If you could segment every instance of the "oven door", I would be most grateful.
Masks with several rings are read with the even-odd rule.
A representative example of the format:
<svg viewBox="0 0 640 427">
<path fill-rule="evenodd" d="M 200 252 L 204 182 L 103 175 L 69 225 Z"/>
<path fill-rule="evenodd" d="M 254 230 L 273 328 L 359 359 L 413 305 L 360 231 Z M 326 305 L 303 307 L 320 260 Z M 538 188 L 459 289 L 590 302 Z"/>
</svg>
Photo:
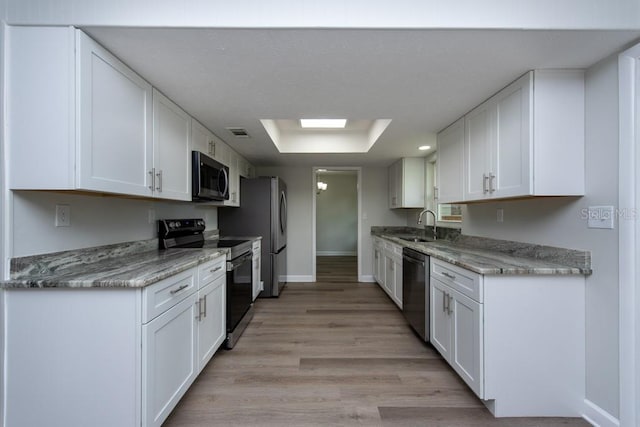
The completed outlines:
<svg viewBox="0 0 640 427">
<path fill-rule="evenodd" d="M 248 252 L 227 262 L 227 332 L 233 331 L 252 304 L 252 275 L 253 269 L 252 256 L 252 252 Z"/>
</svg>

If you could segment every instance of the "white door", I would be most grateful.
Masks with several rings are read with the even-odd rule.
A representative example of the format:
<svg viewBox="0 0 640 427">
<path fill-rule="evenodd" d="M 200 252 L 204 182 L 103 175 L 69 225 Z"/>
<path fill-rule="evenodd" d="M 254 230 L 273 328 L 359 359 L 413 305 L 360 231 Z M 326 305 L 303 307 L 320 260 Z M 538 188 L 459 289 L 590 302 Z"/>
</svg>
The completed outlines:
<svg viewBox="0 0 640 427">
<path fill-rule="evenodd" d="M 202 125 L 194 119 L 192 117 L 191 122 L 191 149 L 210 155 L 213 148 L 212 140 L 212 136 L 210 132 Z"/>
<path fill-rule="evenodd" d="M 488 196 L 488 190 L 490 170 L 489 159 L 492 134 L 492 127 L 491 125 L 494 107 L 494 104 L 489 101 L 481 105 L 466 115 L 464 119 L 465 136 L 464 143 L 464 172 L 465 179 L 464 184 L 465 200 L 475 200 L 482 199 Z"/>
<path fill-rule="evenodd" d="M 78 50 L 76 60 L 78 100 L 77 145 L 77 165 L 76 172 L 78 188 L 123 194 L 147 196 L 151 195 L 149 172 L 152 168 L 152 86 L 107 51 L 80 31 L 76 31 L 76 41 Z"/>
<path fill-rule="evenodd" d="M 484 394 L 483 385 L 483 356 L 481 351 L 482 347 L 482 305 L 457 291 L 449 290 L 453 297 L 450 301 L 451 306 L 452 350 L 450 361 L 452 367 L 478 396 L 482 398 Z"/>
<path fill-rule="evenodd" d="M 434 276 L 431 276 L 430 321 L 431 319 L 431 343 L 440 353 L 446 360 L 450 360 L 451 348 L 451 319 L 448 311 L 449 303 L 448 296 L 449 288 L 436 279 Z"/>
<path fill-rule="evenodd" d="M 437 141 L 438 150 L 437 153 L 437 202 L 441 203 L 458 202 L 463 200 L 463 191 L 464 169 L 463 159 L 464 149 L 464 119 L 462 118 L 438 134 Z"/>
<path fill-rule="evenodd" d="M 191 118 L 187 113 L 158 91 L 153 89 L 153 163 L 155 170 L 155 196 L 168 199 L 191 201 L 191 156 L 189 143 L 191 127 Z"/>
<path fill-rule="evenodd" d="M 394 299 L 399 308 L 402 309 L 403 303 L 403 297 L 402 274 L 402 261 L 393 260 L 394 289 Z"/>
<path fill-rule="evenodd" d="M 198 373 L 202 370 L 225 340 L 226 336 L 226 275 L 222 275 L 199 291 L 198 317 Z"/>
<path fill-rule="evenodd" d="M 492 149 L 492 173 L 496 176 L 490 180 L 490 197 L 506 197 L 532 194 L 532 178 L 530 174 L 532 170 L 530 163 L 532 158 L 531 129 L 531 90 L 532 80 L 530 72 L 500 92 L 496 98 L 496 126 L 495 139 Z"/>
<path fill-rule="evenodd" d="M 142 413 L 143 426 L 160 426 L 192 383 L 198 374 L 197 357 L 197 310 L 196 306 L 197 294 L 195 293 L 190 296 L 150 322 L 142 326 L 142 382 L 143 386 Z"/>
</svg>

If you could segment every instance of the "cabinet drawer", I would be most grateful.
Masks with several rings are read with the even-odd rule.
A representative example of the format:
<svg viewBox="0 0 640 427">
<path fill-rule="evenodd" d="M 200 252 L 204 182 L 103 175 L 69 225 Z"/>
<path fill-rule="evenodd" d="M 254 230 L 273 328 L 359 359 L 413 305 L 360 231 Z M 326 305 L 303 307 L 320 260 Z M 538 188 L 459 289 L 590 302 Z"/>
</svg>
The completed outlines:
<svg viewBox="0 0 640 427">
<path fill-rule="evenodd" d="M 198 267 L 198 271 L 199 283 L 198 290 L 205 286 L 209 283 L 223 275 L 226 274 L 226 256 L 221 256 L 213 260 L 203 264 Z"/>
<path fill-rule="evenodd" d="M 462 268 L 453 265 L 446 262 L 431 258 L 431 276 L 433 276 L 445 284 L 478 302 L 483 302 L 482 297 L 482 276 L 478 274 Z"/>
<path fill-rule="evenodd" d="M 142 302 L 143 311 L 142 315 L 143 319 L 143 323 L 146 323 L 164 312 L 191 294 L 196 290 L 195 286 L 196 282 L 195 277 L 196 268 L 193 268 L 170 277 L 143 289 L 143 304 Z"/>
</svg>

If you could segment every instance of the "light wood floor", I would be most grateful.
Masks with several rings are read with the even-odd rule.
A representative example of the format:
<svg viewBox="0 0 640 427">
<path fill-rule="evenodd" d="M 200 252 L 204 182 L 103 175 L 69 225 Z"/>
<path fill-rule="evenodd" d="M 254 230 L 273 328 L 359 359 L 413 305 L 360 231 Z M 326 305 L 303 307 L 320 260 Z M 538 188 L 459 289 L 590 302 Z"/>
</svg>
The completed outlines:
<svg viewBox="0 0 640 427">
<path fill-rule="evenodd" d="M 482 404 L 430 345 L 421 342 L 407 326 L 400 312 L 377 285 L 360 283 L 288 284 L 279 299 L 259 299 L 256 304 L 256 315 L 234 349 L 229 351 L 219 350 L 165 423 L 165 427 L 224 426 L 431 426 L 437 427 L 476 426 L 524 427 L 583 426 L 589 425 L 580 419 L 558 419 L 526 418 L 494 419 Z"/>
<path fill-rule="evenodd" d="M 319 282 L 338 282 L 342 283 L 349 282 L 358 282 L 357 271 L 357 256 L 318 256 L 316 259 L 316 280 Z"/>
</svg>

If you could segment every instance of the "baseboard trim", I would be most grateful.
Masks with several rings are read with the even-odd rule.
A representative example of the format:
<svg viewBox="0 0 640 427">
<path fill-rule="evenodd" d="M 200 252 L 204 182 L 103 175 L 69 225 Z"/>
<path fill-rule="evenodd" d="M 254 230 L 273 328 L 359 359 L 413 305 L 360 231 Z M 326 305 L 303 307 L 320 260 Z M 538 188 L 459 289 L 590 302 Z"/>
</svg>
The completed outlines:
<svg viewBox="0 0 640 427">
<path fill-rule="evenodd" d="M 310 275 L 289 275 L 284 277 L 284 281 L 288 283 L 289 282 L 313 282 L 313 277 Z"/>
<path fill-rule="evenodd" d="M 597 427 L 620 427 L 620 421 L 616 418 L 586 398 L 584 401 L 585 407 L 582 416 L 586 421 Z"/>
<path fill-rule="evenodd" d="M 373 275 L 362 275 L 360 276 L 359 277 L 359 282 L 374 283 L 375 281 L 375 279 Z"/>
<path fill-rule="evenodd" d="M 317 251 L 315 256 L 357 256 L 357 252 L 351 251 Z"/>
</svg>

